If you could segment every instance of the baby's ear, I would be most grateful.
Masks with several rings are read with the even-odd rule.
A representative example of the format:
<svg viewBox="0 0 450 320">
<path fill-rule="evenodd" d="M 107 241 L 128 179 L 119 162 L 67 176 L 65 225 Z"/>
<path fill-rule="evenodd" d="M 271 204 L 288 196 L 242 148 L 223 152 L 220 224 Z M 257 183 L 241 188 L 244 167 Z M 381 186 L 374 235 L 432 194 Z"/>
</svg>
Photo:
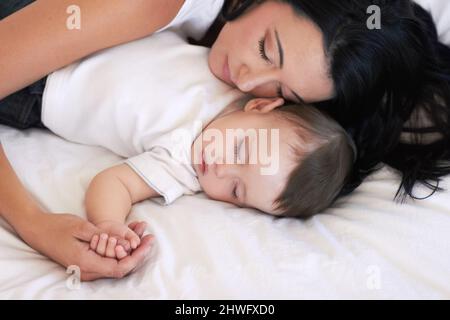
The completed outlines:
<svg viewBox="0 0 450 320">
<path fill-rule="evenodd" d="M 256 99 L 251 99 L 246 105 L 244 109 L 245 112 L 253 111 L 257 111 L 262 113 L 266 113 L 271 111 L 283 105 L 284 103 L 284 99 L 282 98 L 254 98 Z"/>
</svg>

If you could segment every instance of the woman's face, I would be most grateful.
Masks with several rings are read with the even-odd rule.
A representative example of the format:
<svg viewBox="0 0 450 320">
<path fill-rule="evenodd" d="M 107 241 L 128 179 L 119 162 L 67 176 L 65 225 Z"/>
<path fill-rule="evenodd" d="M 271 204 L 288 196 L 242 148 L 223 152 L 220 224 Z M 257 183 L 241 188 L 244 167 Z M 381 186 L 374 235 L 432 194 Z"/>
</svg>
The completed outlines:
<svg viewBox="0 0 450 320">
<path fill-rule="evenodd" d="M 280 91 L 285 99 L 295 102 L 304 102 L 309 103 L 327 100 L 334 96 L 334 89 L 333 82 L 329 75 L 329 65 L 325 52 L 322 33 L 318 27 L 308 19 L 297 14 L 289 4 L 276 1 L 267 1 L 251 9 L 236 20 L 226 23 L 213 46 L 209 56 L 209 65 L 215 76 L 244 92 L 248 92 L 258 97 L 271 97 L 280 96 Z"/>
</svg>

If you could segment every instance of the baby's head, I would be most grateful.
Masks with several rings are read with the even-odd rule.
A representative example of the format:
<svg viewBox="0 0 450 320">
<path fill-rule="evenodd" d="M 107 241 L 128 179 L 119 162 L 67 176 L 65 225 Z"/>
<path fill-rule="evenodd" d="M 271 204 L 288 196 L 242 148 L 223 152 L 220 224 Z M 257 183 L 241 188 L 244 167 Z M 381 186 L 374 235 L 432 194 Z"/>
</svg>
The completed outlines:
<svg viewBox="0 0 450 320">
<path fill-rule="evenodd" d="M 245 108 L 222 115 L 211 122 L 193 144 L 193 163 L 202 189 L 210 198 L 231 203 L 241 207 L 255 208 L 266 213 L 278 216 L 293 216 L 308 217 L 322 211 L 333 203 L 351 170 L 355 154 L 355 150 L 353 142 L 342 128 L 332 119 L 313 107 L 304 105 L 290 105 L 279 107 L 283 101 L 278 99 L 253 99 L 246 104 Z"/>
</svg>

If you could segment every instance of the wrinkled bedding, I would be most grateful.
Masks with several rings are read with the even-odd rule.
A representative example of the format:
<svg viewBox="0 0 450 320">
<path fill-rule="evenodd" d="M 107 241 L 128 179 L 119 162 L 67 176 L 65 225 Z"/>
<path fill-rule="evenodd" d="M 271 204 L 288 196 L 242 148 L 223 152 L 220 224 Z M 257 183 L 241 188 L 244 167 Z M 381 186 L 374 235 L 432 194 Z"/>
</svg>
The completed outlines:
<svg viewBox="0 0 450 320">
<path fill-rule="evenodd" d="M 450 298 L 450 191 L 439 193 L 427 200 L 398 204 L 392 201 L 398 185 L 398 177 L 391 169 L 385 168 L 368 179 L 353 194 L 342 199 L 324 213 L 306 221 L 291 219 L 275 219 L 252 210 L 236 208 L 228 204 L 209 200 L 202 194 L 183 197 L 170 206 L 161 206 L 150 199 L 134 206 L 129 220 L 142 219 L 149 223 L 148 231 L 156 235 L 156 242 L 150 258 L 141 269 L 121 280 L 106 279 L 83 284 L 75 291 L 66 283 L 69 276 L 63 268 L 36 252 L 19 239 L 6 222 L 0 219 L 0 298 L 53 299 L 107 299 L 229 299 L 238 298 L 261 299 L 344 298 Z M 83 197 L 90 180 L 97 172 L 118 162 L 120 158 L 102 148 L 80 145 L 66 141 L 44 130 L 36 129 L 21 132 L 0 125 L 0 136 L 7 155 L 23 183 L 48 211 L 62 213 L 69 212 L 84 217 Z M 442 188 L 450 188 L 449 178 L 443 181 Z M 417 192 L 426 196 L 427 191 L 419 188 Z"/>
</svg>

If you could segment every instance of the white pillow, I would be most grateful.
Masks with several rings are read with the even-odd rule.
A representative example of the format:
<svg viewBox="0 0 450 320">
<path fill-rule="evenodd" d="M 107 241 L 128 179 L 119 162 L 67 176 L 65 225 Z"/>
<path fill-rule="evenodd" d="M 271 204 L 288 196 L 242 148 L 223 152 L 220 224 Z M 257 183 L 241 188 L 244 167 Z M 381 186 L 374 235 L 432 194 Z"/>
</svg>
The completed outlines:
<svg viewBox="0 0 450 320">
<path fill-rule="evenodd" d="M 434 20 L 441 40 L 444 43 L 450 46 L 450 0 L 414 0 L 432 14 Z"/>
</svg>

